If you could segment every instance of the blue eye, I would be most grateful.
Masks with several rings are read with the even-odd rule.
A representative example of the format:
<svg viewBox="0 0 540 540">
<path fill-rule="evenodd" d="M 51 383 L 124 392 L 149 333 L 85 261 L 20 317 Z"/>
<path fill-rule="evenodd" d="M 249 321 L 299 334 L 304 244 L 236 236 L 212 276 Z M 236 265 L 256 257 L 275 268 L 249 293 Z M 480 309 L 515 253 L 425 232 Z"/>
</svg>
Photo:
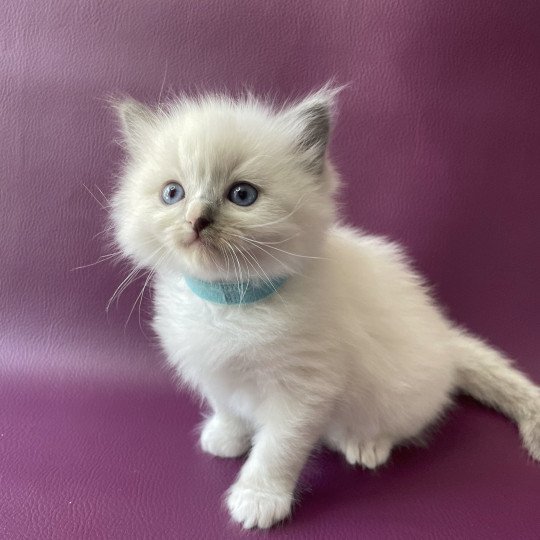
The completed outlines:
<svg viewBox="0 0 540 540">
<path fill-rule="evenodd" d="M 248 206 L 253 204 L 256 200 L 258 196 L 258 192 L 255 187 L 248 183 L 239 183 L 234 185 L 233 185 L 228 194 L 228 199 L 235 204 L 241 206 Z"/>
<path fill-rule="evenodd" d="M 185 193 L 183 187 L 177 182 L 169 182 L 163 189 L 161 195 L 163 202 L 169 205 L 175 204 L 185 197 Z"/>
</svg>

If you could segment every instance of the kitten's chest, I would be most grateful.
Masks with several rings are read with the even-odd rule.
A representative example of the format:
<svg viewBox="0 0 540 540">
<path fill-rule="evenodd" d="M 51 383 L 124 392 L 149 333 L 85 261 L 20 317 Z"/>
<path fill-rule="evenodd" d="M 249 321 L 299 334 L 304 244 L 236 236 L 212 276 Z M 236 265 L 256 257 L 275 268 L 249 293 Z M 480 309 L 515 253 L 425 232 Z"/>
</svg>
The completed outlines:
<svg viewBox="0 0 540 540">
<path fill-rule="evenodd" d="M 271 315 L 270 310 L 259 309 L 248 306 L 223 306 L 211 304 L 196 297 L 181 283 L 158 283 L 156 287 L 154 327 L 167 354 L 169 362 L 192 376 L 226 368 L 229 372 L 242 368 L 242 364 L 263 349 L 268 349 L 272 342 L 279 340 L 279 336 L 282 332 L 278 317 Z"/>
</svg>

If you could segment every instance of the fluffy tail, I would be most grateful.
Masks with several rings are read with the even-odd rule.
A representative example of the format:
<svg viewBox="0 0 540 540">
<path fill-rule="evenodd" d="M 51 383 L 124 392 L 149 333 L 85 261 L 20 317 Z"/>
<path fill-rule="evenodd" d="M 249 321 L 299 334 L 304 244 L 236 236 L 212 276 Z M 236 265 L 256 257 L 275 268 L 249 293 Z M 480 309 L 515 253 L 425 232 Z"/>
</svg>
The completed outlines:
<svg viewBox="0 0 540 540">
<path fill-rule="evenodd" d="M 476 399 L 500 411 L 517 423 L 524 444 L 532 458 L 540 462 L 540 388 L 519 371 L 512 366 L 511 361 L 480 340 L 459 331 L 455 339 L 458 367 L 458 383 L 459 388 Z"/>
</svg>

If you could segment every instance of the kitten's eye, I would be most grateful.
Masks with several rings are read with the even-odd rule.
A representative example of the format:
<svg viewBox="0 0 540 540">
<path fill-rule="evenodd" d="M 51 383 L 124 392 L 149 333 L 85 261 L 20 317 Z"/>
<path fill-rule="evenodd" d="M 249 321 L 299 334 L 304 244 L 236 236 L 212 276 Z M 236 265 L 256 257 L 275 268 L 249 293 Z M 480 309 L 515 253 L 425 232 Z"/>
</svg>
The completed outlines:
<svg viewBox="0 0 540 540">
<path fill-rule="evenodd" d="M 183 187 L 179 183 L 175 182 L 170 182 L 163 188 L 161 196 L 164 203 L 170 205 L 174 204 L 178 202 L 185 197 L 185 193 Z"/>
<path fill-rule="evenodd" d="M 235 204 L 241 206 L 248 206 L 254 203 L 258 196 L 258 192 L 256 188 L 250 184 L 246 183 L 239 183 L 234 185 L 233 185 L 228 194 L 228 199 Z"/>
</svg>

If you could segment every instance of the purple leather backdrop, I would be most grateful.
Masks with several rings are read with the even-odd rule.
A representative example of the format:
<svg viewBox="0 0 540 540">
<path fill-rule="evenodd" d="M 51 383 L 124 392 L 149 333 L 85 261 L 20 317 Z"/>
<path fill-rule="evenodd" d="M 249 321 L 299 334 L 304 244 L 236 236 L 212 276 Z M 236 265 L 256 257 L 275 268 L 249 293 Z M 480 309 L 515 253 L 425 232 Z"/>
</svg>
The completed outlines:
<svg viewBox="0 0 540 540">
<path fill-rule="evenodd" d="M 248 0 L 200 1 L 5 0 L 0 10 L 0 135 L 2 263 L 0 267 L 0 534 L 1 538 L 240 538 L 221 506 L 221 496 L 239 469 L 240 462 L 212 460 L 196 449 L 197 404 L 176 390 L 155 345 L 140 332 L 137 310 L 125 324 L 139 290 L 133 286 L 106 318 L 104 306 L 123 276 L 121 269 L 104 264 L 73 272 L 72 268 L 95 261 L 103 252 L 104 213 L 82 186 L 110 192 L 120 155 L 114 143 L 114 122 L 102 99 L 112 91 L 126 91 L 141 99 L 157 100 L 161 89 L 239 89 L 245 86 L 282 97 L 305 92 L 332 77 L 352 85 L 342 94 L 340 118 L 331 151 L 348 185 L 342 196 L 351 222 L 404 242 L 452 316 L 515 357 L 521 367 L 540 383 L 540 218 L 540 3 L 535 0 L 440 0 L 256 2 Z M 520 447 L 515 428 L 501 416 L 463 398 L 438 431 L 429 449 L 405 449 L 395 453 L 391 465 L 375 473 L 349 469 L 341 458 L 324 452 L 314 457 L 303 478 L 303 501 L 290 524 L 271 533 L 274 538 L 540 538 L 540 467 L 531 463 Z M 143 330 L 150 306 L 146 297 L 141 316 Z"/>
</svg>

